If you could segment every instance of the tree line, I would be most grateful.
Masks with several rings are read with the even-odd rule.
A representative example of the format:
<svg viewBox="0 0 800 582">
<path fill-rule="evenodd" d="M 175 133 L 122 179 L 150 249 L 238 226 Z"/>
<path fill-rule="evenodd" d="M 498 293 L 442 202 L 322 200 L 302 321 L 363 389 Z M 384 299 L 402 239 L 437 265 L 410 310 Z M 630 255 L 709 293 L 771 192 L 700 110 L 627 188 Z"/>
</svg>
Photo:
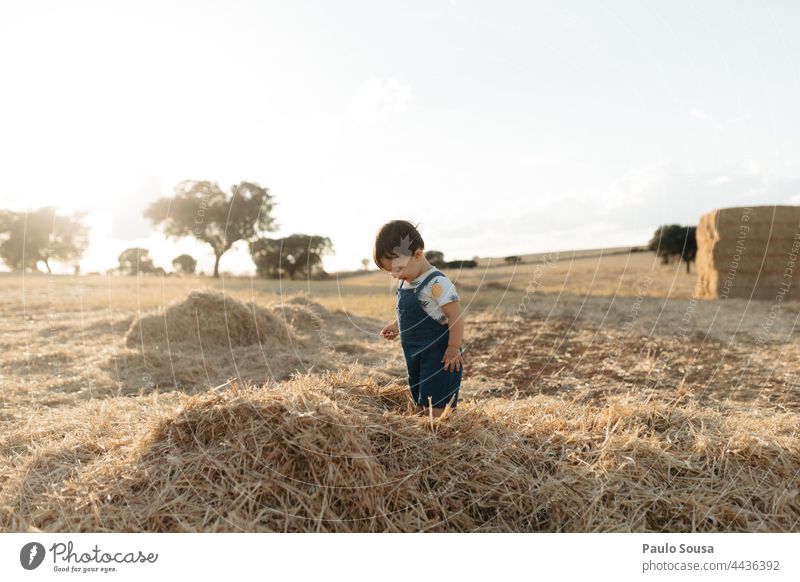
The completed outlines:
<svg viewBox="0 0 800 582">
<path fill-rule="evenodd" d="M 294 234 L 280 238 L 268 238 L 266 234 L 279 228 L 272 213 L 277 203 L 267 189 L 254 182 L 241 182 L 226 192 L 214 181 L 185 180 L 176 185 L 174 196 L 160 198 L 146 208 L 143 215 L 168 239 L 193 238 L 210 246 L 214 257 L 213 277 L 219 277 L 220 258 L 238 241 L 246 241 L 259 276 L 268 278 L 289 277 L 324 278 L 328 276 L 322 266 L 322 257 L 334 251 L 330 238 L 318 235 Z M 89 227 L 85 224 L 86 212 L 77 212 L 70 216 L 58 215 L 55 207 L 49 206 L 28 212 L 0 210 L 0 257 L 10 269 L 17 271 L 39 271 L 41 264 L 51 273 L 50 260 L 74 265 L 75 273 L 79 272 L 78 263 L 89 246 Z M 118 266 L 108 271 L 122 274 L 166 274 L 165 270 L 154 265 L 148 249 L 128 248 L 118 256 Z M 194 274 L 198 262 L 191 256 L 183 254 L 172 260 L 175 274 Z"/>
<path fill-rule="evenodd" d="M 238 241 L 246 241 L 258 276 L 266 278 L 325 278 L 329 275 L 322 268 L 322 257 L 333 252 L 331 239 L 322 235 L 294 234 L 280 238 L 270 238 L 265 235 L 278 227 L 273 212 L 277 202 L 267 189 L 254 182 L 241 182 L 226 192 L 214 181 L 185 180 L 175 187 L 173 196 L 160 198 L 146 208 L 143 214 L 167 239 L 193 238 L 209 245 L 214 256 L 213 277 L 219 277 L 220 258 Z M 41 265 L 51 273 L 51 261 L 73 264 L 75 272 L 79 272 L 78 263 L 89 246 L 89 227 L 85 224 L 86 212 L 76 212 L 71 215 L 59 215 L 55 206 L 49 206 L 24 213 L 0 209 L 0 259 L 11 269 L 17 271 L 39 271 Z M 696 227 L 673 224 L 658 226 L 647 248 L 657 254 L 664 264 L 674 260 L 686 262 L 687 273 L 697 254 Z M 147 248 L 128 248 L 118 256 L 118 266 L 108 271 L 127 275 L 150 274 L 167 274 L 163 268 L 155 266 Z M 430 250 L 424 253 L 429 262 L 437 268 L 475 268 L 477 258 L 470 260 L 445 261 L 442 251 Z M 173 274 L 194 274 L 198 263 L 191 255 L 182 254 L 172 260 Z M 521 262 L 520 256 L 509 256 L 504 259 L 510 263 Z"/>
<path fill-rule="evenodd" d="M 76 213 L 71 216 L 58 216 L 54 206 L 47 206 L 31 212 L 20 213 L 9 210 L 0 210 L 0 256 L 9 268 L 16 271 L 39 270 L 39 263 L 43 264 L 48 272 L 51 272 L 50 260 L 65 262 L 77 261 L 89 246 L 89 227 L 83 223 L 86 213 Z"/>
</svg>

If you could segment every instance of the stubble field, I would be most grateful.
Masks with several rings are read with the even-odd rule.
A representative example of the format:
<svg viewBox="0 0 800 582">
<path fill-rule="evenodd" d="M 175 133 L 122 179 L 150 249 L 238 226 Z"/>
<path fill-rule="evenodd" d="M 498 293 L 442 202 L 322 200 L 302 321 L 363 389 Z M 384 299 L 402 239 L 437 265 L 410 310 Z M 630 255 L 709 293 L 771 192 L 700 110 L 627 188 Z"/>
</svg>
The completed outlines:
<svg viewBox="0 0 800 582">
<path fill-rule="evenodd" d="M 455 280 L 466 315 L 464 353 L 466 364 L 458 410 L 438 420 L 408 416 L 404 361 L 399 343 L 382 340 L 379 330 L 393 318 L 394 286 L 387 274 L 371 272 L 322 282 L 208 278 L 5 275 L 0 278 L 3 327 L 0 355 L 0 528 L 14 531 L 797 531 L 800 518 L 800 418 L 798 302 L 694 299 L 694 277 L 681 265 L 661 265 L 652 253 L 608 251 L 532 255 L 516 266 L 483 259 L 475 270 L 444 271 Z"/>
</svg>

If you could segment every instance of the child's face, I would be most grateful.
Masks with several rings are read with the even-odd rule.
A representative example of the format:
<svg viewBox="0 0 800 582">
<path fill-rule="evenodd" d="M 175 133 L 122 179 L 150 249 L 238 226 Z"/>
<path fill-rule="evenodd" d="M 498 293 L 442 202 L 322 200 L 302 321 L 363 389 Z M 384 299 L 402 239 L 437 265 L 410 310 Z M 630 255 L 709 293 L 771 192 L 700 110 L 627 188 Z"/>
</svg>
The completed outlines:
<svg viewBox="0 0 800 582">
<path fill-rule="evenodd" d="M 410 280 L 418 275 L 420 260 L 422 256 L 422 251 L 418 249 L 411 255 L 398 255 L 390 260 L 385 258 L 381 259 L 381 264 L 384 270 L 388 271 L 394 278 L 399 279 Z"/>
</svg>

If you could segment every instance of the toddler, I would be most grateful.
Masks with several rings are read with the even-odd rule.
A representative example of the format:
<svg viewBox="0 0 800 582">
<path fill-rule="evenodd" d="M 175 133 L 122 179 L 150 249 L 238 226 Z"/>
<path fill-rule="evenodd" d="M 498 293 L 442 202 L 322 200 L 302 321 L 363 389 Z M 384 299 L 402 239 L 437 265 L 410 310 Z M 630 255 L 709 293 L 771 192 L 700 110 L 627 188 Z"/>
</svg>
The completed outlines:
<svg viewBox="0 0 800 582">
<path fill-rule="evenodd" d="M 397 318 L 382 329 L 382 336 L 388 340 L 400 338 L 408 370 L 408 383 L 417 413 L 423 413 L 428 406 L 433 416 L 441 416 L 448 402 L 452 408 L 456 408 L 464 363 L 462 349 L 464 323 L 458 295 L 453 284 L 446 276 L 431 265 L 424 255 L 424 243 L 416 227 L 407 221 L 395 220 L 382 226 L 377 235 L 374 248 L 374 261 L 378 267 L 400 280 L 397 291 L 396 306 Z"/>
</svg>

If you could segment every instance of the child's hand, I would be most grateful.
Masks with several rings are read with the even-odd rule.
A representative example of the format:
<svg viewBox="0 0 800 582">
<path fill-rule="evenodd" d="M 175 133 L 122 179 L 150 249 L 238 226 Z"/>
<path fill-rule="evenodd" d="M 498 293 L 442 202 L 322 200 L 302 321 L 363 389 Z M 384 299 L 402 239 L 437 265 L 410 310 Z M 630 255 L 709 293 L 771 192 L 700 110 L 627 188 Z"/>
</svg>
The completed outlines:
<svg viewBox="0 0 800 582">
<path fill-rule="evenodd" d="M 398 323 L 395 321 L 385 326 L 382 330 L 381 333 L 384 338 L 388 340 L 392 340 L 396 339 L 399 335 L 399 330 Z"/>
<path fill-rule="evenodd" d="M 448 371 L 457 371 L 461 369 L 464 363 L 460 348 L 451 346 L 448 346 L 441 361 L 445 362 L 444 369 Z"/>
</svg>

